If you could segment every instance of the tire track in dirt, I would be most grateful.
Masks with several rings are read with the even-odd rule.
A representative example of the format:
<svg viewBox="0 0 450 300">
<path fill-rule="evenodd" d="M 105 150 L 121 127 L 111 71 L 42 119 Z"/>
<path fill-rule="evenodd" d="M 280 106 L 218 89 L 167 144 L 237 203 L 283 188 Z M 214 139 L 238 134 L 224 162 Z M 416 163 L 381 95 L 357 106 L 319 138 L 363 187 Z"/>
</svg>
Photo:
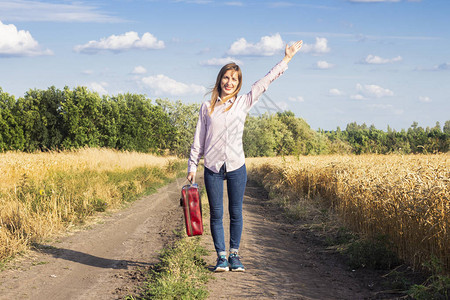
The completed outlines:
<svg viewBox="0 0 450 300">
<path fill-rule="evenodd" d="M 359 278 L 360 274 L 349 269 L 343 262 L 334 255 L 326 251 L 326 247 L 315 242 L 295 226 L 286 221 L 280 209 L 272 204 L 268 204 L 268 197 L 264 189 L 253 182 L 249 180 L 244 198 L 244 227 L 240 250 L 241 259 L 246 269 L 245 273 L 235 272 L 218 273 L 213 275 L 214 279 L 208 283 L 209 299 L 239 299 L 243 298 L 264 299 L 369 299 L 374 298 L 374 292 L 367 286 L 367 278 Z M 214 266 L 216 257 L 209 228 L 201 243 L 211 252 L 207 260 L 211 271 Z M 228 240 L 229 218 L 226 199 L 224 206 L 224 224 L 227 246 Z M 226 183 L 224 183 L 224 200 L 226 196 Z"/>
<path fill-rule="evenodd" d="M 159 251 L 174 237 L 173 230 L 180 227 L 184 219 L 179 205 L 180 189 L 186 180 L 178 179 L 173 182 L 159 189 L 156 193 L 142 198 L 132 203 L 125 209 L 106 215 L 89 229 L 76 232 L 45 245 L 40 245 L 39 250 L 30 252 L 27 257 L 15 260 L 10 268 L 0 273 L 0 299 L 119 299 L 133 291 L 143 275 L 140 270 L 158 262 Z"/>
<path fill-rule="evenodd" d="M 180 189 L 187 181 L 183 178 L 166 185 L 153 194 L 136 201 L 125 209 L 101 218 L 103 222 L 92 225 L 90 229 L 76 232 L 40 247 L 40 251 L 32 251 L 27 257 L 13 261 L 13 268 L 0 272 L 0 299 L 121 299 L 126 295 L 134 292 L 143 279 L 142 270 L 158 262 L 159 251 L 174 238 L 172 231 L 181 227 L 184 221 L 182 211 L 179 205 Z M 367 278 L 363 279 L 346 267 L 341 260 L 337 259 L 295 226 L 285 221 L 281 211 L 273 205 L 269 204 L 266 191 L 249 180 L 244 199 L 244 228 L 241 245 L 242 260 L 246 268 L 245 274 L 230 272 L 215 274 L 207 286 L 211 299 L 240 299 L 244 298 L 265 299 L 372 299 L 375 293 L 367 286 Z M 207 227 L 201 243 L 210 251 L 207 261 L 212 271 L 216 258 L 210 233 Z M 225 201 L 224 223 L 228 242 L 228 225 L 227 201 Z M 203 174 L 199 174 L 197 181 L 203 186 Z M 228 196 L 224 188 L 224 200 Z"/>
</svg>

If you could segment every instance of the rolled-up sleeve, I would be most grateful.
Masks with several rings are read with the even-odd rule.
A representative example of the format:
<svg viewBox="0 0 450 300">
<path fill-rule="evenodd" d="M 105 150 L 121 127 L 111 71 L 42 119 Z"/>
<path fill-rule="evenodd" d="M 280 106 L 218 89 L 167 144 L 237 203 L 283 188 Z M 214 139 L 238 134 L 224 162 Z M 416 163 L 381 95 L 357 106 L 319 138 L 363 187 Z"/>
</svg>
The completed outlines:
<svg viewBox="0 0 450 300">
<path fill-rule="evenodd" d="M 203 103 L 200 108 L 199 117 L 197 124 L 193 142 L 191 146 L 190 156 L 188 160 L 188 172 L 196 172 L 198 164 L 200 160 L 204 153 L 205 139 L 207 126 L 206 122 L 205 113 L 207 113 L 207 108 L 205 103 Z"/>
</svg>

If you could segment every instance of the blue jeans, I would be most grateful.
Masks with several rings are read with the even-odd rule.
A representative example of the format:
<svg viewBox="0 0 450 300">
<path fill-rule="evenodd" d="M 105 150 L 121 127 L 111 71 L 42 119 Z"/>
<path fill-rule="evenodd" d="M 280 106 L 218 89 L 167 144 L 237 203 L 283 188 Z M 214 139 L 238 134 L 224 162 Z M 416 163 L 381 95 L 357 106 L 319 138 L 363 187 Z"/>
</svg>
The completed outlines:
<svg viewBox="0 0 450 300">
<path fill-rule="evenodd" d="M 245 164 L 238 169 L 230 172 L 226 172 L 226 165 L 224 164 L 217 174 L 207 168 L 204 168 L 204 178 L 210 209 L 210 226 L 215 248 L 219 255 L 226 255 L 223 221 L 223 181 L 227 179 L 227 188 L 229 204 L 230 226 L 230 250 L 237 251 L 239 248 L 243 226 L 242 208 L 243 204 L 243 200 L 247 179 L 247 173 Z"/>
</svg>

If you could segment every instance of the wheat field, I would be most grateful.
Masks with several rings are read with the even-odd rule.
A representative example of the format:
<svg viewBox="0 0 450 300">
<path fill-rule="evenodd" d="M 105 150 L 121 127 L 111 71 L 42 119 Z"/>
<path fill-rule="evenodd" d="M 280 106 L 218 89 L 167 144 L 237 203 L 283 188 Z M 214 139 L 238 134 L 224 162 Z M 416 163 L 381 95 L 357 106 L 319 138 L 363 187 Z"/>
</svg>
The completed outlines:
<svg viewBox="0 0 450 300">
<path fill-rule="evenodd" d="M 70 227 L 84 222 L 96 213 L 120 207 L 124 202 L 131 200 L 151 186 L 162 183 L 168 178 L 175 176 L 179 165 L 184 163 L 175 157 L 160 157 L 148 154 L 101 149 L 87 148 L 75 151 L 27 153 L 17 152 L 0 153 L 0 261 L 27 250 L 29 246 Z"/>
<path fill-rule="evenodd" d="M 266 186 L 279 191 L 289 191 L 293 197 L 305 197 L 313 201 L 320 198 L 336 211 L 345 224 L 358 233 L 371 237 L 385 234 L 392 242 L 399 257 L 417 268 L 435 256 L 441 261 L 448 272 L 450 268 L 450 236 L 449 232 L 450 218 L 450 154 L 434 155 L 364 155 L 358 156 L 342 155 L 272 158 L 247 158 L 248 169 Z"/>
</svg>

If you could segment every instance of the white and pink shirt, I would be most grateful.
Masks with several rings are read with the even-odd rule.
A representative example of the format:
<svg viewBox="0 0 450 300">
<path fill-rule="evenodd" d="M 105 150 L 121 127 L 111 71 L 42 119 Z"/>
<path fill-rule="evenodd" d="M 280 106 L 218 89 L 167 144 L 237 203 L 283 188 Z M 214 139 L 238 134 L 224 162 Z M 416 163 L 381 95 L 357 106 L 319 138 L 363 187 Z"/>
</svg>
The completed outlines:
<svg viewBox="0 0 450 300">
<path fill-rule="evenodd" d="M 203 102 L 200 109 L 199 118 L 196 129 L 188 163 L 188 172 L 196 172 L 198 164 L 202 156 L 204 156 L 204 166 L 217 174 L 225 162 L 227 172 L 233 171 L 241 167 L 245 162 L 245 157 L 243 149 L 242 139 L 246 117 L 252 106 L 256 104 L 259 98 L 268 88 L 269 84 L 281 75 L 288 67 L 286 62 L 282 60 L 269 71 L 264 77 L 253 84 L 249 93 L 230 99 L 223 104 L 215 106 L 213 114 L 209 115 L 211 101 L 207 101 Z M 234 102 L 233 106 L 227 112 L 225 110 Z"/>
</svg>

